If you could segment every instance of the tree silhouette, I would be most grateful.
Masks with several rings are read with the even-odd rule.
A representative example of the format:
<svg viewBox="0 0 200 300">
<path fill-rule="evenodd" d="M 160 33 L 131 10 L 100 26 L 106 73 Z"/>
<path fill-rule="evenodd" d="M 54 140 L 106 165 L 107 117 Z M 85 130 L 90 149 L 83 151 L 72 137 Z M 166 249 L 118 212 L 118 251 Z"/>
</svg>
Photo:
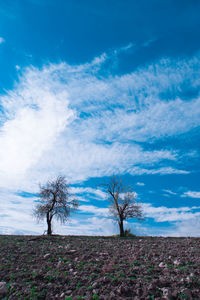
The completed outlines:
<svg viewBox="0 0 200 300">
<path fill-rule="evenodd" d="M 58 220 L 63 224 L 67 221 L 71 211 L 77 209 L 78 205 L 77 200 L 71 198 L 69 191 L 69 187 L 64 176 L 58 176 L 55 180 L 49 181 L 45 185 L 40 185 L 40 189 L 38 202 L 39 202 L 36 206 L 34 210 L 34 215 L 37 219 L 39 221 L 46 218 L 47 224 L 47 234 L 50 235 L 52 234 L 52 220 L 54 216 Z"/>
<path fill-rule="evenodd" d="M 103 184 L 109 197 L 109 200 L 111 203 L 109 207 L 110 212 L 112 216 L 117 222 L 119 226 L 120 232 L 120 237 L 121 237 L 125 236 L 124 229 L 124 220 L 126 220 L 132 218 L 136 218 L 140 220 L 142 220 L 143 219 L 141 206 L 140 204 L 135 202 L 136 194 L 132 189 L 130 186 L 125 186 L 120 178 L 116 176 L 113 176 L 107 184 Z"/>
</svg>

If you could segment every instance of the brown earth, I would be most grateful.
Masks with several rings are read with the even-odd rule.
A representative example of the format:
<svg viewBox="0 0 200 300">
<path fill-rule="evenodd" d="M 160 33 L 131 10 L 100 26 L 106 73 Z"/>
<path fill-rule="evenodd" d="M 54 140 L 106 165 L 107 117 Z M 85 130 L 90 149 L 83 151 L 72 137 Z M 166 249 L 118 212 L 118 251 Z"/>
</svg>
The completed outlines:
<svg viewBox="0 0 200 300">
<path fill-rule="evenodd" d="M 6 282 L 9 291 L 0 299 L 49 299 L 62 299 L 66 300 L 75 299 L 179 299 L 200 299 L 200 238 L 167 238 L 157 237 L 115 238 L 108 237 L 56 236 L 49 237 L 43 236 L 0 236 L 0 282 Z"/>
</svg>

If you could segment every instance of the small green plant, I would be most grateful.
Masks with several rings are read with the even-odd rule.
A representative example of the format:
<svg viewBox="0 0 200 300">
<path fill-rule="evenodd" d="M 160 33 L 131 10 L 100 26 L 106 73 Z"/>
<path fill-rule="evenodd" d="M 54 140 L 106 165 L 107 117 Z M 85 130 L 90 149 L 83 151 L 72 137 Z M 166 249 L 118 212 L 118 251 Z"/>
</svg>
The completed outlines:
<svg viewBox="0 0 200 300">
<path fill-rule="evenodd" d="M 10 277 L 11 280 L 15 278 L 15 275 L 13 274 L 11 274 Z"/>
<path fill-rule="evenodd" d="M 54 277 L 51 273 L 51 275 L 47 275 L 43 277 L 49 281 L 53 281 L 52 280 Z"/>
<path fill-rule="evenodd" d="M 20 293 L 19 291 L 17 294 L 18 297 L 21 297 L 22 295 L 21 291 Z"/>
<path fill-rule="evenodd" d="M 37 299 L 36 292 L 36 288 L 37 287 L 33 286 L 30 291 L 31 300 L 32 299 Z"/>
<path fill-rule="evenodd" d="M 9 292 L 12 288 L 13 291 L 12 282 L 9 282 L 7 285 Z"/>
<path fill-rule="evenodd" d="M 81 282 L 78 282 L 76 286 L 76 290 L 77 289 L 81 286 Z"/>
<path fill-rule="evenodd" d="M 151 267 L 146 271 L 149 273 L 151 273 L 153 270 L 153 268 Z"/>
<path fill-rule="evenodd" d="M 92 297 L 92 299 L 97 300 L 99 299 L 98 295 L 96 294 L 95 293 Z"/>
<path fill-rule="evenodd" d="M 125 237 L 136 237 L 136 235 L 132 233 L 131 234 L 131 229 L 129 228 L 127 229 L 125 229 L 124 234 Z"/>
<path fill-rule="evenodd" d="M 68 296 L 67 297 L 66 295 L 65 300 L 72 300 L 72 298 Z"/>
<path fill-rule="evenodd" d="M 182 299 L 186 299 L 187 298 L 185 294 L 186 293 L 181 292 L 180 294 L 179 292 L 179 297 Z"/>
<path fill-rule="evenodd" d="M 66 262 L 70 262 L 72 260 L 68 258 L 63 258 L 63 261 Z"/>
<path fill-rule="evenodd" d="M 99 276 L 98 275 L 97 273 L 93 273 L 87 277 L 92 278 Z"/>
<path fill-rule="evenodd" d="M 36 272 L 32 272 L 32 278 L 35 279 L 37 275 L 37 273 Z"/>
<path fill-rule="evenodd" d="M 117 265 L 113 267 L 116 269 L 121 269 L 121 267 Z"/>
<path fill-rule="evenodd" d="M 183 271 L 187 269 L 187 267 L 185 266 L 181 266 L 177 268 L 179 268 L 179 270 Z"/>
</svg>

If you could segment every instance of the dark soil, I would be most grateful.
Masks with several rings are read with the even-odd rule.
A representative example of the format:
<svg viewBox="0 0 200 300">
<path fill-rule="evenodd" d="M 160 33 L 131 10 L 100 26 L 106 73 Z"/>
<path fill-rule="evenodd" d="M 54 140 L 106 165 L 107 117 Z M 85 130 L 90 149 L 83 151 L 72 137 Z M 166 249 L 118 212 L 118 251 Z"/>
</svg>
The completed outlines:
<svg viewBox="0 0 200 300">
<path fill-rule="evenodd" d="M 3 299 L 62 299 L 66 300 L 75 299 L 187 299 L 200 299 L 200 238 L 171 238 L 151 237 L 123 238 L 85 237 L 55 236 L 49 237 L 41 236 L 37 237 L 29 236 L 0 236 L 0 282 L 5 281 L 8 286 L 8 292 Z"/>
</svg>

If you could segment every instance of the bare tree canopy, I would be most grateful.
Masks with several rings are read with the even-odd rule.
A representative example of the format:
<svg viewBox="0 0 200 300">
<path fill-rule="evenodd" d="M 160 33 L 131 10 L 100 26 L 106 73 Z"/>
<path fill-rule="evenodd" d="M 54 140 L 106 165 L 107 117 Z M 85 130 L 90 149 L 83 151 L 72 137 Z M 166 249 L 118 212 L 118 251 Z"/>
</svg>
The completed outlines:
<svg viewBox="0 0 200 300">
<path fill-rule="evenodd" d="M 119 226 L 120 232 L 120 237 L 124 236 L 124 220 L 126 220 L 130 218 L 136 218 L 140 220 L 142 220 L 143 219 L 141 206 L 140 204 L 135 202 L 136 197 L 136 193 L 134 192 L 130 186 L 125 186 L 120 178 L 116 176 L 114 176 L 110 179 L 109 183 L 103 185 L 106 187 L 106 191 L 108 194 L 110 203 L 111 203 L 109 207 L 110 211 L 110 212 L 113 217 L 117 222 Z"/>
<path fill-rule="evenodd" d="M 64 176 L 58 176 L 55 180 L 49 181 L 45 184 L 40 186 L 39 199 L 38 198 L 39 203 L 36 206 L 34 210 L 34 215 L 37 219 L 39 221 L 46 218 L 47 224 L 47 234 L 50 235 L 52 234 L 52 220 L 54 216 L 58 220 L 62 223 L 66 222 L 70 214 L 70 212 L 78 207 L 78 201 L 72 198 L 69 192 L 69 187 Z"/>
</svg>

